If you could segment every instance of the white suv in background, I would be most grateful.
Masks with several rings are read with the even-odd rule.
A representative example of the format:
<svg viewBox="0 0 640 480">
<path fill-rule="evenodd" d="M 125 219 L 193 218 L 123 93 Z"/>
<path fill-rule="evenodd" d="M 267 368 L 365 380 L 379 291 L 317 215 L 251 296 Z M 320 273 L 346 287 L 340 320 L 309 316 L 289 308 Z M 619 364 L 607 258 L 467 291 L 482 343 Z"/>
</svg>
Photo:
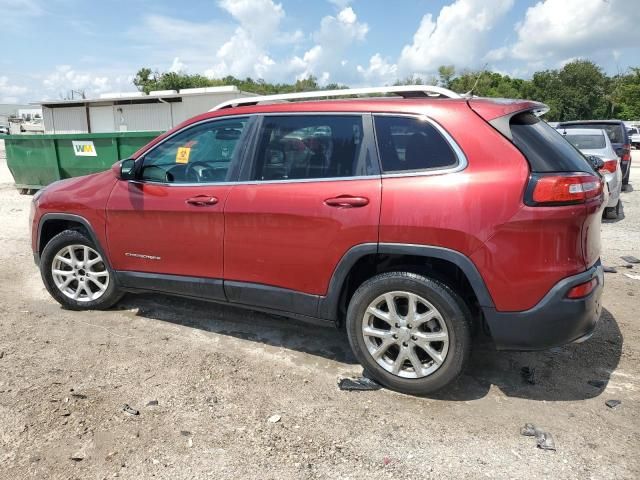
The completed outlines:
<svg viewBox="0 0 640 480">
<path fill-rule="evenodd" d="M 608 186 L 610 194 L 608 203 L 604 211 L 604 217 L 608 219 L 614 219 L 618 218 L 620 207 L 620 197 L 622 186 L 622 172 L 620 163 L 620 159 L 616 153 L 606 132 L 601 129 L 578 128 L 568 129 L 563 129 L 561 126 L 558 130 L 570 143 L 586 156 L 595 156 L 599 158 L 603 161 L 603 165 L 600 169 L 600 173 L 604 176 Z"/>
</svg>

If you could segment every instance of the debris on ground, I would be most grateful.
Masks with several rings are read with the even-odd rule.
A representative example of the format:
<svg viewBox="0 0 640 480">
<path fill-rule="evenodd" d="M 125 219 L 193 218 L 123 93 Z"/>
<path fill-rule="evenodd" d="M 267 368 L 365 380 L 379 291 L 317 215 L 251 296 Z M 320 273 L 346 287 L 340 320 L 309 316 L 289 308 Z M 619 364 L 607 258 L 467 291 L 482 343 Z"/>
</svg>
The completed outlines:
<svg viewBox="0 0 640 480">
<path fill-rule="evenodd" d="M 616 408 L 618 406 L 622 403 L 620 400 L 612 399 L 610 400 L 608 400 L 605 402 L 606 406 L 612 409 Z"/>
<path fill-rule="evenodd" d="M 631 274 L 627 273 L 624 274 L 624 275 L 629 278 L 636 280 L 640 280 L 640 275 Z"/>
<path fill-rule="evenodd" d="M 180 431 L 180 433 L 182 436 L 191 436 L 191 432 L 189 431 L 184 430 Z"/>
<path fill-rule="evenodd" d="M 78 399 L 86 399 L 87 397 L 86 395 L 78 393 L 72 393 L 71 396 Z"/>
<path fill-rule="evenodd" d="M 139 415 L 139 411 L 131 407 L 127 404 L 124 404 L 122 408 L 123 412 L 124 412 L 131 415 Z"/>
<path fill-rule="evenodd" d="M 531 368 L 527 366 L 521 368 L 521 375 L 526 382 L 532 385 L 536 384 L 535 372 L 535 368 Z"/>
<path fill-rule="evenodd" d="M 382 388 L 382 386 L 373 380 L 366 377 L 360 377 L 355 379 L 351 378 L 341 378 L 338 385 L 340 390 L 349 391 L 371 391 L 378 390 Z"/>
<path fill-rule="evenodd" d="M 606 383 L 605 381 L 601 380 L 589 380 L 587 383 L 592 386 L 596 388 L 601 388 L 605 387 Z"/>
<path fill-rule="evenodd" d="M 386 466 L 390 464 L 391 463 L 391 459 L 388 457 L 384 457 L 383 460 L 383 465 Z"/>
<path fill-rule="evenodd" d="M 628 255 L 623 256 L 619 257 L 626 262 L 633 264 L 640 264 L 640 259 L 639 259 L 634 256 Z"/>
<path fill-rule="evenodd" d="M 146 405 L 147 407 L 154 406 L 158 406 L 159 403 L 158 400 L 150 400 Z"/>
<path fill-rule="evenodd" d="M 78 462 L 83 460 L 85 458 L 85 454 L 83 450 L 79 450 L 71 455 L 70 458 L 71 460 L 76 461 Z"/>
<path fill-rule="evenodd" d="M 615 267 L 605 266 L 603 266 L 603 269 L 605 273 L 617 273 L 617 271 Z"/>
<path fill-rule="evenodd" d="M 537 447 L 544 450 L 556 450 L 555 443 L 551 434 L 539 428 L 532 424 L 528 423 L 520 430 L 521 435 L 526 436 L 534 436 L 536 439 Z"/>
<path fill-rule="evenodd" d="M 0 359 L 1 359 L 3 358 L 5 353 L 4 351 L 0 351 Z"/>
<path fill-rule="evenodd" d="M 270 417 L 269 417 L 267 421 L 270 423 L 276 423 L 280 421 L 281 420 L 281 416 L 277 414 L 275 414 Z"/>
</svg>

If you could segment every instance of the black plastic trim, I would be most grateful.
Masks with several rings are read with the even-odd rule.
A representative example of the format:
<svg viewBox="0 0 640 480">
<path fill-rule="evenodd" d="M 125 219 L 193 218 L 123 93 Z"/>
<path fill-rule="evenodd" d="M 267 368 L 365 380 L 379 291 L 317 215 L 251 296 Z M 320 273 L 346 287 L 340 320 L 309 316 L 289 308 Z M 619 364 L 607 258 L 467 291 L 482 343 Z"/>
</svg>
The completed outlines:
<svg viewBox="0 0 640 480">
<path fill-rule="evenodd" d="M 245 282 L 231 281 L 224 281 L 224 291 L 229 302 L 278 310 L 310 316 L 316 316 L 319 296 L 308 294 L 293 290 L 272 286 Z"/>
<path fill-rule="evenodd" d="M 599 260 L 594 266 L 582 273 L 561 280 L 547 293 L 539 303 L 529 310 L 517 312 L 499 312 L 490 307 L 483 307 L 483 312 L 492 337 L 498 349 L 505 350 L 541 350 L 581 340 L 590 335 L 595 327 L 601 312 L 600 299 L 604 284 L 604 275 L 601 263 Z M 572 287 L 588 281 L 594 278 L 598 278 L 598 285 L 589 295 L 580 299 L 568 299 L 567 294 Z"/>
<path fill-rule="evenodd" d="M 376 254 L 378 250 L 378 243 L 366 243 L 357 245 L 348 250 L 340 260 L 333 272 L 327 291 L 327 296 L 319 298 L 317 313 L 318 317 L 337 321 L 340 296 L 344 282 L 351 269 L 356 262 L 366 255 Z"/>
<path fill-rule="evenodd" d="M 36 244 L 37 252 L 34 252 L 34 258 L 37 262 L 39 264 L 41 250 L 46 246 L 41 245 L 42 230 L 45 223 L 51 220 L 63 220 L 78 223 L 85 227 L 92 241 L 106 263 L 110 266 L 109 260 L 95 234 L 95 230 L 88 220 L 81 216 L 73 214 L 57 213 L 46 213 L 40 218 L 38 228 L 38 236 Z"/>
<path fill-rule="evenodd" d="M 129 271 L 116 271 L 115 273 L 119 286 L 126 290 L 162 292 L 175 295 L 203 299 L 226 301 L 222 280 L 196 277 Z"/>
</svg>

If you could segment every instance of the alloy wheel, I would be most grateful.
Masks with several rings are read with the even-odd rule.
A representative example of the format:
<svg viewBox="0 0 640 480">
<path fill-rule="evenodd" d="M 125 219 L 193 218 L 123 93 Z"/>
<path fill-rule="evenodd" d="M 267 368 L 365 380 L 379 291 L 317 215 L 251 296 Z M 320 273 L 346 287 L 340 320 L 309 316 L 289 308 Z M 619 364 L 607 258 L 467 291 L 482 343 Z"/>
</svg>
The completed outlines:
<svg viewBox="0 0 640 480">
<path fill-rule="evenodd" d="M 67 297 L 78 302 L 89 302 L 99 299 L 107 290 L 110 280 L 109 272 L 100 254 L 94 249 L 85 245 L 78 244 L 66 246 L 55 254 L 51 267 L 52 277 L 57 288 Z"/>
<path fill-rule="evenodd" d="M 391 373 L 403 378 L 423 378 L 435 372 L 445 361 L 449 345 L 449 335 L 445 321 L 435 306 L 421 296 L 405 291 L 392 291 L 381 295 L 370 303 L 365 312 L 362 324 L 362 332 L 367 350 L 380 367 Z"/>
</svg>

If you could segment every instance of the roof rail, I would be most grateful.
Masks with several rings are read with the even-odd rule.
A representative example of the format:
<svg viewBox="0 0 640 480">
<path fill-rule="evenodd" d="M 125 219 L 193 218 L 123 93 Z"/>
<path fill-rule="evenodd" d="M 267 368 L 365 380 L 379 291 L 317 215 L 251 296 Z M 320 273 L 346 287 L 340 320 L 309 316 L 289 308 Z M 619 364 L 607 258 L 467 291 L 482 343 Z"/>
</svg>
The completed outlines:
<svg viewBox="0 0 640 480">
<path fill-rule="evenodd" d="M 341 89 L 304 92 L 237 98 L 220 103 L 209 111 L 213 111 L 236 106 L 240 106 L 255 105 L 259 103 L 274 103 L 283 101 L 346 96 L 357 96 L 377 94 L 395 94 L 404 98 L 426 97 L 439 98 L 462 98 L 462 96 L 450 90 L 441 87 L 424 85 L 401 85 L 403 86 L 372 87 L 349 89 Z"/>
</svg>

